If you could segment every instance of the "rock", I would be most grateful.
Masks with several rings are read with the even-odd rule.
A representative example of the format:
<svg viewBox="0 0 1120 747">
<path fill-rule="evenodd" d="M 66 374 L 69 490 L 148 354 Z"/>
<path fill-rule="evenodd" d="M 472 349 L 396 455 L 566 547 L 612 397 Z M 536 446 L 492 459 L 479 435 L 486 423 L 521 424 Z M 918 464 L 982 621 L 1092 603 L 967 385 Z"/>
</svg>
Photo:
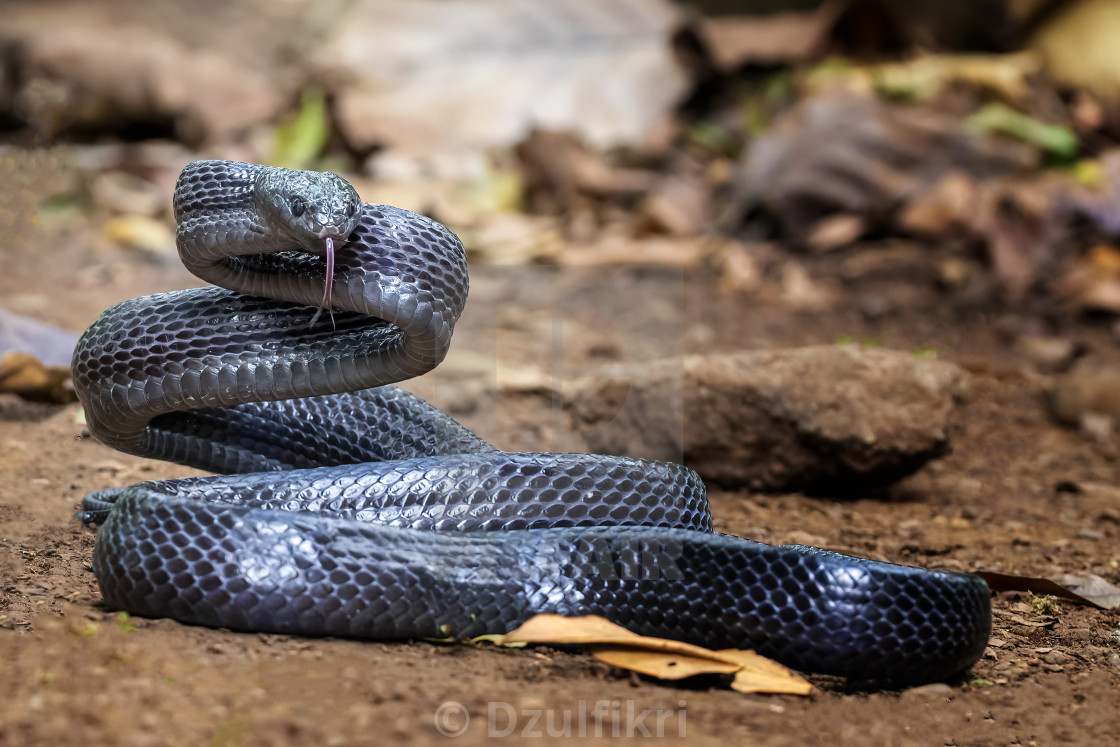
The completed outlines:
<svg viewBox="0 0 1120 747">
<path fill-rule="evenodd" d="M 281 81 L 272 59 L 247 60 L 211 49 L 203 51 L 175 37 L 170 29 L 129 25 L 80 13 L 62 18 L 56 12 L 45 19 L 31 3 L 13 19 L 13 33 L 20 36 L 19 48 L 22 85 L 17 94 L 16 107 L 42 138 L 53 138 L 63 132 L 85 129 L 118 129 L 137 123 L 172 128 L 178 137 L 194 142 L 226 138 L 252 124 L 269 120 L 281 111 L 290 92 L 289 80 Z"/>
<path fill-rule="evenodd" d="M 52 366 L 69 366 L 78 335 L 35 320 L 20 316 L 0 308 L 0 354 L 7 352 L 17 352 L 31 354 L 45 365 Z"/>
<path fill-rule="evenodd" d="M 1085 366 L 1076 369 L 1058 380 L 1048 395 L 1050 407 L 1056 419 L 1064 423 L 1084 426 L 1086 422 L 1106 418 L 1114 422 L 1120 419 L 1120 367 L 1091 367 Z"/>
<path fill-rule="evenodd" d="M 1039 370 L 1045 372 L 1063 372 L 1069 369 L 1073 362 L 1084 352 L 1084 348 L 1069 338 L 1044 336 L 1025 335 L 1017 340 L 1017 347 L 1031 362 Z"/>
<path fill-rule="evenodd" d="M 361 151 L 380 145 L 414 154 L 510 147 L 524 137 L 534 124 L 554 130 L 571 131 L 599 149 L 639 141 L 670 113 L 688 89 L 687 73 L 674 57 L 670 39 L 680 20 L 680 11 L 668 1 L 585 0 L 562 3 L 510 3 L 499 0 L 464 0 L 451 4 L 430 0 L 382 0 L 346 4 L 327 35 L 316 44 L 312 57 L 316 76 L 328 82 L 340 133 L 351 146 Z M 610 71 L 609 85 L 604 85 L 604 71 Z"/>
<path fill-rule="evenodd" d="M 1054 649 L 1043 655 L 1043 661 L 1048 664 L 1055 665 L 1064 665 L 1073 662 L 1074 658 L 1065 652 L 1055 649 Z"/>
<path fill-rule="evenodd" d="M 691 357 L 654 363 L 632 378 L 575 381 L 565 402 L 575 430 L 583 432 L 588 447 L 595 451 L 682 462 L 697 470 L 705 480 L 726 487 L 744 486 L 759 490 L 809 489 L 833 493 L 892 482 L 948 451 L 947 430 L 963 375 L 957 366 L 896 351 L 849 346 L 824 346 Z"/>
</svg>

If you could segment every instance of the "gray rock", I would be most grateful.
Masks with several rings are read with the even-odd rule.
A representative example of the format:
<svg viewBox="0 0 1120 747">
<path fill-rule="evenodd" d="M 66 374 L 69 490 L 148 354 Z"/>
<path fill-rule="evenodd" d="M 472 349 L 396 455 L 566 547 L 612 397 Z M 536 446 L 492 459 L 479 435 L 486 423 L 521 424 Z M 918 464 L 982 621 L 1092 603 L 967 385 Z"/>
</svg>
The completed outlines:
<svg viewBox="0 0 1120 747">
<path fill-rule="evenodd" d="M 684 462 L 708 481 L 726 487 L 744 486 L 759 490 L 808 489 L 836 493 L 892 482 L 948 451 L 948 428 L 963 375 L 955 365 L 902 352 L 849 345 L 812 347 L 692 357 L 653 364 L 629 379 L 603 379 L 578 382 L 565 391 L 565 405 L 574 430 L 582 432 L 588 447 L 594 451 Z"/>
</svg>

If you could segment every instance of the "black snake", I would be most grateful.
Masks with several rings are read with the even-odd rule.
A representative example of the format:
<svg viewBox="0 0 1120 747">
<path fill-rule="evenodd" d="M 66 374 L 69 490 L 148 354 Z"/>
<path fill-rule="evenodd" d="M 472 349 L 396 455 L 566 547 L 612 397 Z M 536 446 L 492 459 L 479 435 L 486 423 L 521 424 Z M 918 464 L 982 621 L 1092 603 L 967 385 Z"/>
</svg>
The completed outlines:
<svg viewBox="0 0 1120 747">
<path fill-rule="evenodd" d="M 222 161 L 199 161 L 182 171 L 174 196 L 180 256 L 192 273 L 219 286 L 152 295 L 111 307 L 84 333 L 73 358 L 74 379 L 93 436 L 125 452 L 182 463 L 225 475 L 145 483 L 87 495 L 80 516 L 100 526 L 92 563 L 106 604 L 134 613 L 241 630 L 383 638 L 468 636 L 509 631 L 535 613 L 600 614 L 638 633 L 680 639 L 715 648 L 751 648 L 802 670 L 913 683 L 948 677 L 978 660 L 991 629 L 986 583 L 975 576 L 902 567 L 799 546 L 775 547 L 712 532 L 705 491 L 696 473 L 678 465 L 611 456 L 502 452 L 393 383 L 424 373 L 442 361 L 467 295 L 467 266 L 458 237 L 433 220 L 396 208 L 362 203 L 353 188 L 338 176 Z M 325 305 L 332 316 L 312 317 L 312 307 Z"/>
</svg>

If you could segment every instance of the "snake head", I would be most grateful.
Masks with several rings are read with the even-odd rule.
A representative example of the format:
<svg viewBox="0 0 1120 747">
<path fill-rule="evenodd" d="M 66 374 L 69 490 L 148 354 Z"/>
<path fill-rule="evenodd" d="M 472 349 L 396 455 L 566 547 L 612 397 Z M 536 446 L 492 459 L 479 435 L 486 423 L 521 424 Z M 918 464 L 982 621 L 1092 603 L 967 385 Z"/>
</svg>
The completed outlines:
<svg viewBox="0 0 1120 747">
<path fill-rule="evenodd" d="M 322 239 L 332 239 L 344 243 L 358 224 L 362 203 L 357 191 L 347 181 L 333 173 L 274 168 L 262 171 L 255 184 L 254 194 L 259 212 L 269 228 L 296 241 L 305 248 L 316 248 L 323 245 Z"/>
</svg>

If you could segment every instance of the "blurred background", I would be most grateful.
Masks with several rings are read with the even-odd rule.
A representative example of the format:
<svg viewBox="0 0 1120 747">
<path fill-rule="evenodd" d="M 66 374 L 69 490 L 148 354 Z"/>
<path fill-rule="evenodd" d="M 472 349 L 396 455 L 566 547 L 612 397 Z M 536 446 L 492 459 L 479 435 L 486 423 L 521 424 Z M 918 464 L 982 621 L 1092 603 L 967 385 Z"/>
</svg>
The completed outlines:
<svg viewBox="0 0 1120 747">
<path fill-rule="evenodd" d="M 75 331 L 107 304 L 131 295 L 193 283 L 176 265 L 169 196 L 180 168 L 195 158 L 215 157 L 342 172 L 368 200 L 409 208 L 443 221 L 463 237 L 474 265 L 657 266 L 677 268 L 712 296 L 685 332 L 686 348 L 751 347 L 894 334 L 901 344 L 967 348 L 977 322 L 984 350 L 993 338 L 1047 370 L 1064 370 L 1089 349 L 1108 355 L 1120 306 L 1120 149 L 1120 4 L 1099 0 L 995 0 L 971 1 L 787 0 L 671 2 L 667 0 L 334 0 L 204 0 L 200 3 L 5 1 L 0 32 L 0 241 L 0 308 Z M 784 331 L 759 330 L 738 321 L 746 310 L 778 313 Z M 47 364 L 67 362 L 43 350 Z"/>
<path fill-rule="evenodd" d="M 366 198 L 430 214 L 460 234 L 476 266 L 653 266 L 676 269 L 694 290 L 677 352 L 853 339 L 949 351 L 1008 351 L 1044 373 L 1065 371 L 1082 357 L 1110 359 L 1120 335 L 1120 204 L 1120 4 L 1103 0 L 781 0 L 672 2 L 668 0 L 332 0 L 115 1 L 5 0 L 0 35 L 0 298 L 9 350 L 33 348 L 40 363 L 65 365 L 71 339 L 102 308 L 125 297 L 196 283 L 176 264 L 170 196 L 179 169 L 196 158 L 224 158 L 342 172 Z M 70 337 L 24 323 L 29 319 L 57 325 Z"/>
</svg>

